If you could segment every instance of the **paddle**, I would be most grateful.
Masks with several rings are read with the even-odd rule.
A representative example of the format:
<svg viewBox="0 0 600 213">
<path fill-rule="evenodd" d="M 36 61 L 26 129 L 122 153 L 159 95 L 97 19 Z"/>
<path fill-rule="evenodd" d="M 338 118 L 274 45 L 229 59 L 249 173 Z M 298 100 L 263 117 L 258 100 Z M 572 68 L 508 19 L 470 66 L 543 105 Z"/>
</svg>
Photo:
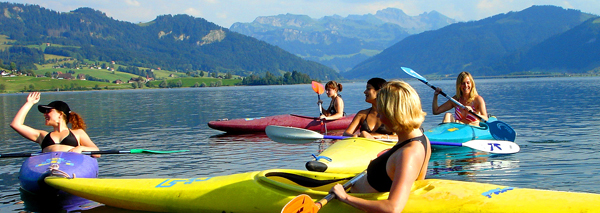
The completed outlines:
<svg viewBox="0 0 600 213">
<path fill-rule="evenodd" d="M 138 154 L 142 153 L 155 154 L 165 154 L 190 151 L 188 150 L 180 150 L 164 151 L 160 151 L 141 149 L 133 149 L 129 150 L 125 150 L 121 151 L 117 150 L 92 151 L 84 151 L 80 153 L 83 154 L 90 155 L 97 154 Z M 11 153 L 7 154 L 0 154 L 0 158 L 7 158 L 24 157 L 28 157 L 40 155 L 45 153 Z"/>
<path fill-rule="evenodd" d="M 325 139 L 340 139 L 351 138 L 347 136 L 337 136 L 323 135 L 314 131 L 292 127 L 287 127 L 271 125 L 266 127 L 265 131 L 268 137 L 274 141 L 277 142 L 289 144 L 301 144 L 310 143 L 316 140 Z M 519 152 L 521 148 L 515 143 L 510 141 L 496 140 L 472 140 L 462 143 L 444 142 L 430 141 L 430 145 L 451 146 L 462 146 L 471 148 L 477 150 L 498 154 L 509 154 Z M 395 140 L 385 139 L 381 141 L 393 141 Z"/>
<path fill-rule="evenodd" d="M 323 94 L 325 90 L 323 85 L 318 82 L 314 81 L 312 81 L 312 87 L 313 91 L 315 91 L 318 95 L 319 105 L 320 115 L 323 115 L 321 102 L 320 95 L 321 94 Z M 322 119 L 321 122 L 321 126 L 322 124 L 325 130 L 325 134 L 327 134 L 327 129 L 326 124 Z"/>
<path fill-rule="evenodd" d="M 309 195 L 303 194 L 296 197 L 287 203 L 282 209 L 281 213 L 316 213 L 325 205 L 335 197 L 335 194 L 330 193 L 322 199 L 315 203 L 314 203 Z M 343 186 L 346 190 L 356 183 L 356 181 L 361 178 L 366 174 L 366 170 L 362 172 L 344 184 Z"/>
<path fill-rule="evenodd" d="M 516 135 L 515 130 L 507 124 L 503 122 L 499 121 L 489 122 L 473 111 L 471 110 L 467 110 L 472 114 L 485 123 L 489 126 L 490 132 L 495 139 L 500 140 L 515 141 Z M 402 70 L 409 75 L 417 79 L 430 87 L 435 90 L 438 88 L 428 83 L 427 79 L 426 79 L 411 69 L 406 67 L 401 67 Z M 451 97 L 447 96 L 443 91 L 439 93 L 453 102 L 457 105 L 462 108 L 466 108 L 465 106 Z"/>
</svg>

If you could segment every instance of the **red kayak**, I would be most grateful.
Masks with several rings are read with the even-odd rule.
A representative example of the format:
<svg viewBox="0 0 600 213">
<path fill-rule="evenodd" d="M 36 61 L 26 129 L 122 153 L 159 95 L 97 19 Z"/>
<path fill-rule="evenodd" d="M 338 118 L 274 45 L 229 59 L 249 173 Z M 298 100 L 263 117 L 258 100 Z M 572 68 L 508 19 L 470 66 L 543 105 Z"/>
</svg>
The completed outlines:
<svg viewBox="0 0 600 213">
<path fill-rule="evenodd" d="M 230 133 L 241 133 L 260 132 L 264 132 L 267 126 L 272 125 L 284 126 L 302 128 L 317 131 L 321 131 L 323 127 L 317 117 L 301 116 L 303 115 L 285 114 L 287 115 L 279 115 L 266 117 L 252 118 L 247 118 L 227 120 L 226 119 L 222 120 L 210 121 L 207 125 L 212 128 Z M 340 119 L 331 121 L 324 121 L 328 130 L 339 130 L 346 129 L 351 122 L 355 114 L 351 114 Z"/>
</svg>

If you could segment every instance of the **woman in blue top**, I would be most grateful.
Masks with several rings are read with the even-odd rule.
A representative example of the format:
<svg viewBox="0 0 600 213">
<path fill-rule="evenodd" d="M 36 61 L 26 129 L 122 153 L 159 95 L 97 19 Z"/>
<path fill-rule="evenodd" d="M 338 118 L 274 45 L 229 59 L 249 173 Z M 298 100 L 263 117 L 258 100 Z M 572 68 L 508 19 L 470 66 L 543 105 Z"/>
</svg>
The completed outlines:
<svg viewBox="0 0 600 213">
<path fill-rule="evenodd" d="M 426 114 L 422 109 L 420 99 L 416 91 L 407 83 L 399 81 L 388 82 L 377 94 L 377 108 L 381 122 L 397 134 L 399 141 L 393 148 L 375 159 L 368 166 L 366 175 L 359 179 L 351 189 L 351 192 L 360 193 L 390 192 L 387 200 L 367 200 L 349 195 L 340 184 L 335 185 L 331 191 L 337 199 L 354 207 L 367 212 L 401 212 L 406 204 L 413 184 L 417 180 L 423 180 L 426 174 L 431 148 L 427 138 L 420 129 L 422 123 Z"/>
<path fill-rule="evenodd" d="M 42 130 L 35 129 L 24 124 L 26 116 L 33 105 L 39 102 L 41 94 L 38 92 L 33 92 L 28 95 L 26 103 L 22 107 L 15 116 L 11 124 L 12 128 L 26 138 L 41 145 L 42 152 L 75 152 L 80 153 L 83 151 L 99 151 L 98 147 L 94 144 L 85 131 L 86 125 L 82 118 L 76 113 L 71 111 L 69 107 L 65 102 L 59 101 L 52 102 L 47 105 L 38 105 L 38 110 L 44 114 L 45 121 L 45 125 L 53 127 L 53 131 L 49 132 Z M 67 123 L 71 123 L 72 129 L 68 128 Z M 93 157 L 98 157 L 98 154 Z"/>
</svg>

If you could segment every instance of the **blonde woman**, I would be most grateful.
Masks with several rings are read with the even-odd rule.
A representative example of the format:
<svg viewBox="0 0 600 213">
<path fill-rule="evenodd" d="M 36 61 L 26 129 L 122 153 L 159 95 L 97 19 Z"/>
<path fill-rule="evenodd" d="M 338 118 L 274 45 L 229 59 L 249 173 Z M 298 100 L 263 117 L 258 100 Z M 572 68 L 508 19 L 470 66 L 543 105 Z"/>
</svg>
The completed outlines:
<svg viewBox="0 0 600 213">
<path fill-rule="evenodd" d="M 368 166 L 366 175 L 359 179 L 352 188 L 350 192 L 359 193 L 390 192 L 387 200 L 367 200 L 349 195 L 340 184 L 335 185 L 331 191 L 337 199 L 354 207 L 367 212 L 401 212 L 407 202 L 413 183 L 417 180 L 424 180 L 426 173 L 431 151 L 430 142 L 420 129 L 426 114 L 422 109 L 420 99 L 416 91 L 407 83 L 400 81 L 390 81 L 377 93 L 377 109 L 381 122 L 397 134 L 399 142 L 390 150 L 373 160 Z"/>
<path fill-rule="evenodd" d="M 461 72 L 458 76 L 456 82 L 456 94 L 453 98 L 465 106 L 466 108 L 461 108 L 453 102 L 449 100 L 438 107 L 438 95 L 442 92 L 441 88 L 437 88 L 434 94 L 432 105 L 432 113 L 435 115 L 445 112 L 454 108 L 454 114 L 446 113 L 444 117 L 443 123 L 454 122 L 459 122 L 472 125 L 479 126 L 479 121 L 476 116 L 473 115 L 468 111 L 471 110 L 483 118 L 487 118 L 487 111 L 484 99 L 477 92 L 474 80 L 471 74 L 467 72 Z"/>
</svg>

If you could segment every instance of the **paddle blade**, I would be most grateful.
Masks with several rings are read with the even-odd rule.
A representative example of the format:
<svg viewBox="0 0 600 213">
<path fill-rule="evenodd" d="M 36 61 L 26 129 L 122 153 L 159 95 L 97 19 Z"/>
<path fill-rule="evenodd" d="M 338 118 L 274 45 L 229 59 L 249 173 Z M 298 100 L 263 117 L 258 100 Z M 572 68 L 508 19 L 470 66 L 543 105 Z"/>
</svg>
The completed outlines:
<svg viewBox="0 0 600 213">
<path fill-rule="evenodd" d="M 158 154 L 167 154 L 171 153 L 186 152 L 190 150 L 179 150 L 163 151 L 159 151 L 143 149 L 132 149 L 131 148 L 130 153 L 135 154 L 143 153 Z"/>
<path fill-rule="evenodd" d="M 315 92 L 320 95 L 321 94 L 323 94 L 325 90 L 323 85 L 321 83 L 314 81 L 312 81 L 312 87 Z"/>
<path fill-rule="evenodd" d="M 282 213 L 314 213 L 318 212 L 319 208 L 318 207 L 314 202 L 311 197 L 305 194 L 301 194 L 290 201 L 284 206 L 281 212 Z"/>
<path fill-rule="evenodd" d="M 287 127 L 271 125 L 266 127 L 265 132 L 270 139 L 276 142 L 291 144 L 301 144 L 310 143 L 316 140 L 322 139 L 325 137 L 319 133 L 310 130 L 292 127 Z"/>
<path fill-rule="evenodd" d="M 423 77 L 410 68 L 405 67 L 401 67 L 402 70 L 409 75 L 421 81 L 426 82 L 427 82 L 427 79 Z"/>
<path fill-rule="evenodd" d="M 516 153 L 520 151 L 520 149 L 519 145 L 515 143 L 510 141 L 498 140 L 474 140 L 463 143 L 462 145 L 473 149 L 484 151 L 491 153 L 500 154 L 509 154 Z"/>
<path fill-rule="evenodd" d="M 492 136 L 493 137 L 498 140 L 511 141 L 515 142 L 516 136 L 516 131 L 511 127 L 507 124 L 501 121 L 493 121 L 495 122 L 486 123 Z"/>
</svg>

